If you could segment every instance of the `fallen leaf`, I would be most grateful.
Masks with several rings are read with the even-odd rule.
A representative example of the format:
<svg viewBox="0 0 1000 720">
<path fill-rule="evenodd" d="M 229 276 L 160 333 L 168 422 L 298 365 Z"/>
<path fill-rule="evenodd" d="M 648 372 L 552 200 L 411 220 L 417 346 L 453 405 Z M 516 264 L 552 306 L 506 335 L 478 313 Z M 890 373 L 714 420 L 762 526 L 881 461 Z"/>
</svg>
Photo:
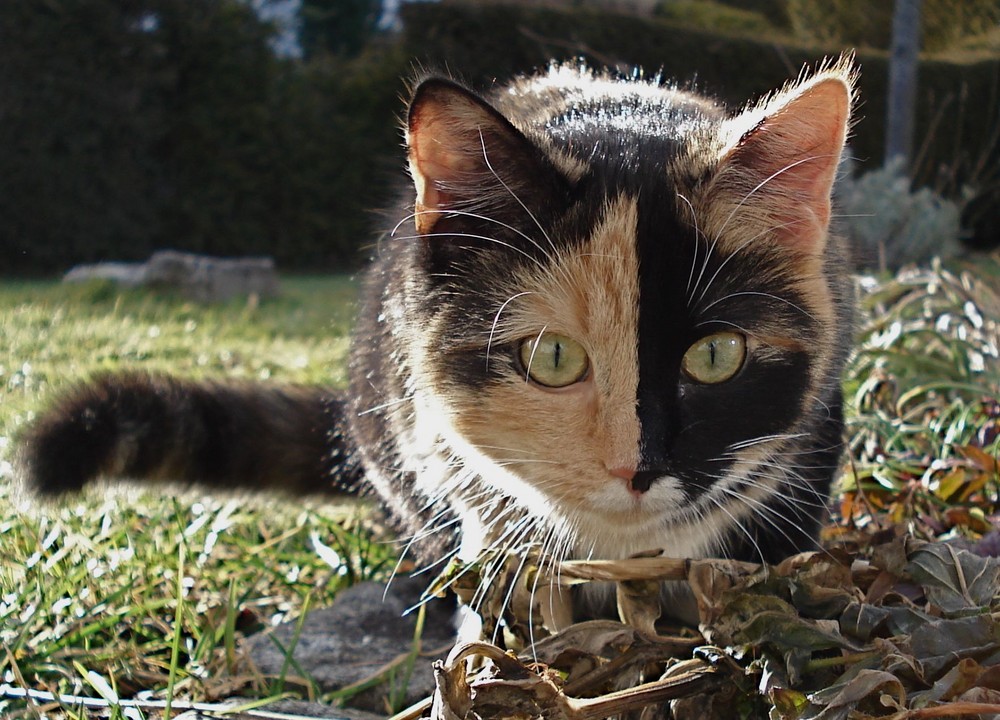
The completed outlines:
<svg viewBox="0 0 1000 720">
<path fill-rule="evenodd" d="M 928 600 L 940 608 L 947 615 L 951 616 L 989 606 L 996 592 L 1000 578 L 1000 560 L 982 557 L 943 543 L 928 543 L 921 546 L 910 554 L 910 560 L 905 569 L 907 574 L 924 587 Z"/>
<path fill-rule="evenodd" d="M 885 706 L 881 701 L 882 694 L 888 692 L 893 701 L 899 705 L 905 707 L 906 699 L 906 691 L 899 679 L 890 673 L 879 670 L 864 669 L 860 671 L 846 683 L 836 685 L 807 695 L 813 712 L 808 711 L 801 716 L 802 720 L 839 720 L 847 717 L 857 710 L 866 701 L 872 707 Z"/>
</svg>

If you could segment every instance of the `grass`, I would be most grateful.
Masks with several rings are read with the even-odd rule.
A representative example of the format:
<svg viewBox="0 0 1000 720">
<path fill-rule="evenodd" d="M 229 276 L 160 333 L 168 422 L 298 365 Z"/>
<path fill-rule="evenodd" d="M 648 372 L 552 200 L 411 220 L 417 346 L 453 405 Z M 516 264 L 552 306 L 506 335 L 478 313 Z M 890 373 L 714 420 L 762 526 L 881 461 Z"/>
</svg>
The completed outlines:
<svg viewBox="0 0 1000 720">
<path fill-rule="evenodd" d="M 296 616 L 306 604 L 328 605 L 338 590 L 363 577 L 384 574 L 392 567 L 394 546 L 374 539 L 361 508 L 268 500 L 265 513 L 258 501 L 196 497 L 168 498 L 131 493 L 93 494 L 66 505 L 40 508 L 25 506 L 4 479 L 0 483 L 0 543 L 4 550 L 0 563 L 0 682 L 54 693 L 103 697 L 98 687 L 124 697 L 150 687 L 170 687 L 172 695 L 209 701 L 242 691 L 259 698 L 278 694 L 291 680 L 255 677 L 239 664 L 236 636 Z M 104 283 L 64 288 L 50 283 L 4 283 L 0 290 L 0 479 L 9 477 L 14 436 L 46 394 L 97 371 L 128 367 L 195 376 L 222 375 L 273 381 L 343 384 L 348 329 L 353 312 L 354 284 L 346 278 L 305 278 L 285 281 L 282 299 L 208 307 L 144 292 L 122 292 Z M 0 700 L 0 717 L 53 715 L 51 708 L 9 698 Z M 84 709 L 64 705 L 59 711 L 68 718 L 89 717 Z"/>
<path fill-rule="evenodd" d="M 905 270 L 889 280 L 867 279 L 863 301 L 866 323 L 846 376 L 845 392 L 852 410 L 848 422 L 851 462 L 839 485 L 845 522 L 903 525 L 912 533 L 932 540 L 952 535 L 974 543 L 993 533 L 988 542 L 994 544 L 997 530 L 992 519 L 1000 513 L 1000 380 L 1000 255 L 993 255 L 971 269 L 934 267 L 922 270 Z"/>
<path fill-rule="evenodd" d="M 86 696 L 107 705 L 110 718 L 137 717 L 111 701 L 153 688 L 169 703 L 218 700 L 236 694 L 268 699 L 292 690 L 315 697 L 316 689 L 293 679 L 309 670 L 289 664 L 284 677 L 259 678 L 240 664 L 238 636 L 300 615 L 305 607 L 328 605 L 338 590 L 363 577 L 385 574 L 391 566 L 393 545 L 375 539 L 359 508 L 267 501 L 266 509 L 253 501 L 197 497 L 167 498 L 135 494 L 94 494 L 61 506 L 30 508 L 13 495 L 8 482 L 13 438 L 47 394 L 96 371 L 138 367 L 194 376 L 222 375 L 280 381 L 341 384 L 355 287 L 345 278 L 288 279 L 282 299 L 208 307 L 142 292 L 121 292 L 105 284 L 65 287 L 47 283 L 0 283 L 0 547 L 0 682 L 11 688 Z M 960 536 L 973 544 L 994 537 L 1000 490 L 1000 359 L 996 356 L 1000 328 L 1000 256 L 976 262 L 972 271 L 940 268 L 865 282 L 863 329 L 846 378 L 852 453 L 838 489 L 840 515 L 827 532 L 831 540 L 899 525 L 926 537 Z M 0 697 L 0 717 L 92 717 L 84 706 L 17 699 Z"/>
</svg>

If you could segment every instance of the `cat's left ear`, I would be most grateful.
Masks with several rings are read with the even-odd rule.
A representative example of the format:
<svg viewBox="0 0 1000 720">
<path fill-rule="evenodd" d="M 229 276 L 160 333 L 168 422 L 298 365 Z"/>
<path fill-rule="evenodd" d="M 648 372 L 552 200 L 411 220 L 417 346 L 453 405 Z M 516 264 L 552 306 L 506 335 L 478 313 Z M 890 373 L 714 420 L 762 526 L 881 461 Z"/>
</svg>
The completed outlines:
<svg viewBox="0 0 1000 720">
<path fill-rule="evenodd" d="M 476 94 L 453 82 L 439 78 L 432 78 L 422 82 L 415 90 L 408 110 L 406 134 L 409 166 L 416 190 L 415 221 L 418 234 L 428 234 L 441 215 L 449 210 L 483 211 L 487 207 L 492 214 L 505 205 L 515 203 L 521 212 L 531 206 L 542 207 L 548 204 L 564 180 L 551 165 L 537 146 L 532 143 L 500 113 Z"/>
<path fill-rule="evenodd" d="M 787 250 L 804 257 L 819 257 L 825 248 L 831 211 L 831 195 L 842 152 L 848 135 L 853 97 L 853 71 L 848 61 L 843 60 L 836 65 L 781 93 L 729 122 L 730 138 L 719 164 L 710 193 L 709 223 L 725 243 L 729 237 L 741 244 L 759 238 L 772 238 Z"/>
</svg>

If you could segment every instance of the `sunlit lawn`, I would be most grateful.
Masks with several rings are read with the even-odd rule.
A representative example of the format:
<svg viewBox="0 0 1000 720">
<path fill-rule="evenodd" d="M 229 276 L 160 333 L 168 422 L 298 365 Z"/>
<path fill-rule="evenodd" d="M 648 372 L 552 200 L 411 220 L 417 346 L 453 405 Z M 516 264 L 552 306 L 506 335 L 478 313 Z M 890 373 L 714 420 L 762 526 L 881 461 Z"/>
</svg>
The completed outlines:
<svg viewBox="0 0 1000 720">
<path fill-rule="evenodd" d="M 255 677 L 240 662 L 238 636 L 298 615 L 304 607 L 326 605 L 345 584 L 364 576 L 385 575 L 392 566 L 393 543 L 372 535 L 362 509 L 268 499 L 172 497 L 94 493 L 62 505 L 35 508 L 13 494 L 8 482 L 17 432 L 51 393 L 94 372 L 128 367 L 179 374 L 342 385 L 355 287 L 346 277 L 286 279 L 281 299 L 211 307 L 139 291 L 121 292 L 106 284 L 66 287 L 50 283 L 0 283 L 0 599 L 0 684 L 0 717 L 54 715 L 40 695 L 34 705 L 11 696 L 26 689 L 101 699 L 155 688 L 161 697 L 212 701 L 235 694 L 271 698 L 289 689 L 316 695 L 307 682 Z M 844 385 L 850 405 L 851 459 L 844 469 L 836 506 L 842 514 L 824 535 L 831 542 L 895 525 L 922 537 L 958 536 L 974 544 L 996 536 L 1000 426 L 1000 301 L 996 291 L 1000 265 L 995 257 L 967 265 L 975 274 L 937 269 L 867 284 L 857 349 Z M 56 711 L 68 717 L 91 717 L 71 704 Z M 289 666 L 288 675 L 308 677 L 308 668 Z M 111 717 L 125 717 L 112 703 Z"/>
<path fill-rule="evenodd" d="M 394 547 L 362 527 L 363 508 L 326 506 L 274 499 L 218 498 L 91 494 L 62 505 L 32 509 L 13 496 L 8 482 L 16 434 L 49 393 L 96 372 L 126 367 L 196 376 L 220 376 L 342 385 L 355 288 L 345 276 L 285 280 L 281 299 L 205 306 L 140 291 L 121 292 L 105 283 L 65 288 L 51 283 L 0 283 L 0 414 L 0 502 L 0 642 L 0 676 L 11 687 L 98 697 L 102 678 L 124 697 L 148 687 L 171 686 L 186 698 L 215 699 L 240 692 L 262 697 L 280 692 L 283 679 L 251 677 L 239 663 L 236 636 L 296 615 L 305 605 L 326 606 L 338 590 L 359 577 L 388 572 Z M 12 699 L 0 699 L 0 717 L 22 712 L 44 714 L 45 703 L 35 708 Z M 308 676 L 306 669 L 289 666 L 289 675 Z"/>
</svg>

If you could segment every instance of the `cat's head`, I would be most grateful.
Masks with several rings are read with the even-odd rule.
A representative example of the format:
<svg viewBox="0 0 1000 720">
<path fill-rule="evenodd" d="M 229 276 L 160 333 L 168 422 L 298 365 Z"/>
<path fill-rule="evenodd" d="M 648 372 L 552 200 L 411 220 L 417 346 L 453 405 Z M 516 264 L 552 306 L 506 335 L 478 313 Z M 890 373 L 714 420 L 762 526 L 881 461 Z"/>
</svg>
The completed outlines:
<svg viewBox="0 0 1000 720">
<path fill-rule="evenodd" d="M 414 378 L 426 413 L 440 417 L 440 431 L 474 496 L 484 483 L 511 496 L 584 552 L 618 555 L 667 544 L 668 554 L 696 555 L 719 550 L 724 528 L 759 511 L 765 501 L 795 479 L 797 438 L 816 429 L 812 416 L 824 412 L 837 392 L 848 302 L 839 241 L 830 235 L 831 191 L 848 128 L 854 87 L 850 62 L 840 60 L 731 117 L 707 99 L 653 81 L 622 79 L 562 66 L 499 90 L 486 99 L 447 79 L 429 78 L 415 88 L 406 122 L 409 164 L 416 191 L 414 219 L 419 311 L 413 321 Z"/>
</svg>

